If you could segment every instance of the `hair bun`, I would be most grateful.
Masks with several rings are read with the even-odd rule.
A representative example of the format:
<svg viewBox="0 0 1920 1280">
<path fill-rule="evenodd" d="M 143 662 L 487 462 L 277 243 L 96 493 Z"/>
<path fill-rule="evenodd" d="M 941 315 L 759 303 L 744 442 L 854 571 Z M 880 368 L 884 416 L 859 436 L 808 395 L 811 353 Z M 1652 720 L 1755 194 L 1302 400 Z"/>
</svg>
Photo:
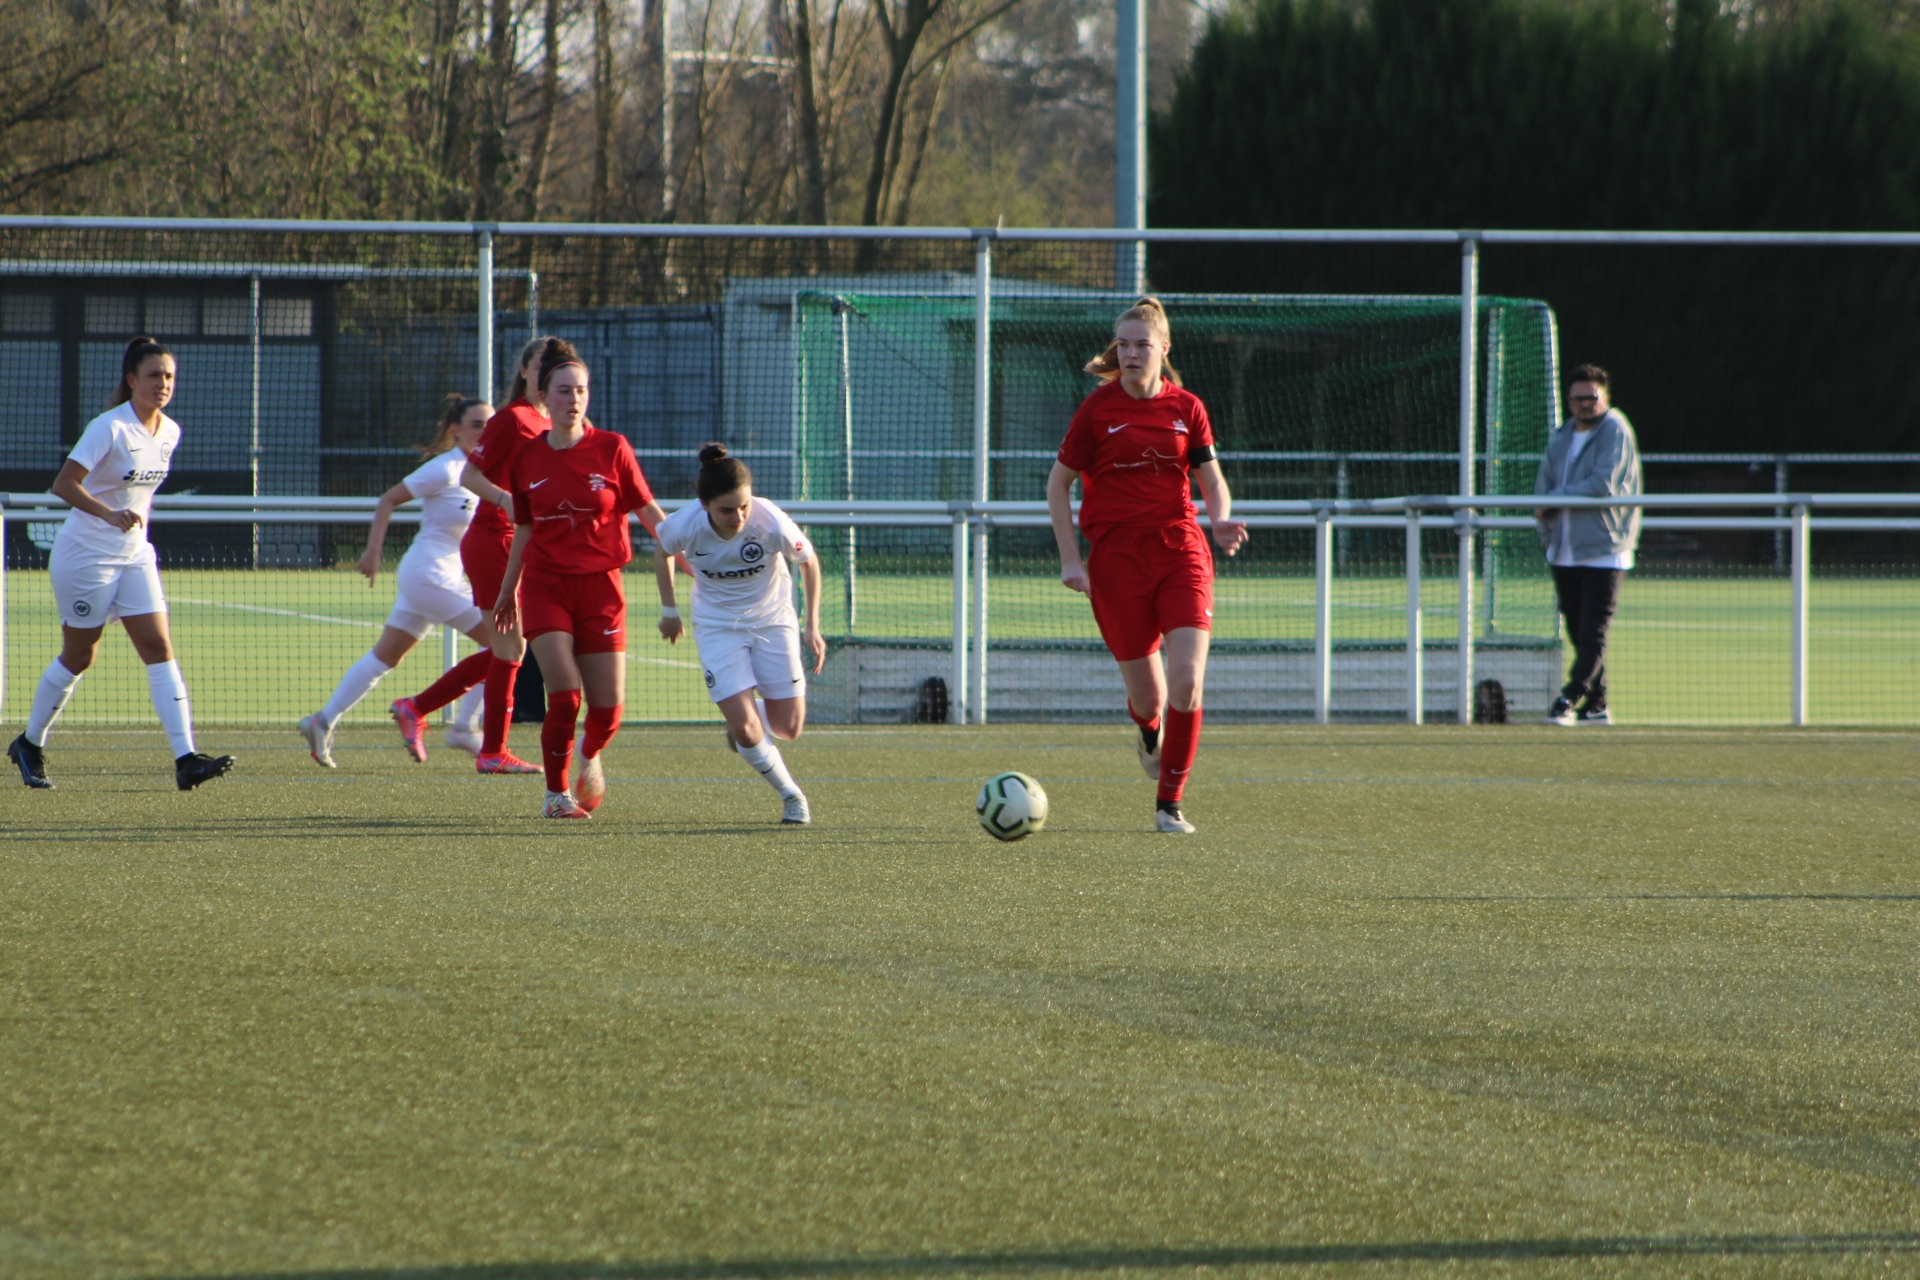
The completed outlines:
<svg viewBox="0 0 1920 1280">
<path fill-rule="evenodd" d="M 1164 311 L 1164 306 L 1157 297 L 1148 295 L 1138 298 L 1134 305 L 1137 307 L 1150 307 Z"/>
<path fill-rule="evenodd" d="M 721 443 L 715 442 L 706 445 L 701 448 L 698 455 L 700 463 L 704 466 L 712 466 L 728 458 L 729 454 L 727 446 Z"/>
<path fill-rule="evenodd" d="M 145 346 L 160 346 L 156 338 L 149 335 L 143 335 L 132 338 L 126 345 L 124 349 L 125 353 L 132 353 L 135 349 Z"/>
</svg>

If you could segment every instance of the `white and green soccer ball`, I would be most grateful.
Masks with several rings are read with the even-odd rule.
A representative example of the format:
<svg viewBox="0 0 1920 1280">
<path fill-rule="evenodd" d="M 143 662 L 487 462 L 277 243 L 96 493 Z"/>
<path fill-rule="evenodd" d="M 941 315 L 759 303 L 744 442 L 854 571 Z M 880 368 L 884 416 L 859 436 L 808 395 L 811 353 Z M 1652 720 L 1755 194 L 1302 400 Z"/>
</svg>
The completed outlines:
<svg viewBox="0 0 1920 1280">
<path fill-rule="evenodd" d="M 1030 776 L 1017 772 L 1005 772 L 992 777 L 981 788 L 976 803 L 976 813 L 984 829 L 999 841 L 1018 841 L 1042 829 L 1048 815 L 1048 798 L 1040 784 Z"/>
</svg>

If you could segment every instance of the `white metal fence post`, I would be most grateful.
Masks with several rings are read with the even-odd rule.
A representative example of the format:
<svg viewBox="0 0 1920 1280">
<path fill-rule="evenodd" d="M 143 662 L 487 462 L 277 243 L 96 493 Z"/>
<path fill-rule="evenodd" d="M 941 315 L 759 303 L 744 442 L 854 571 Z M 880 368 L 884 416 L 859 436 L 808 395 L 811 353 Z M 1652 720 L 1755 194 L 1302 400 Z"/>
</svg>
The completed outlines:
<svg viewBox="0 0 1920 1280">
<path fill-rule="evenodd" d="M 1406 602 L 1408 722 L 1414 725 L 1423 724 L 1424 687 L 1423 622 L 1421 597 L 1422 575 L 1421 511 L 1411 507 L 1406 514 Z"/>
<path fill-rule="evenodd" d="M 494 327 L 494 258 L 493 235 L 491 228 L 481 227 L 477 237 L 477 307 L 476 396 L 492 401 L 495 393 L 493 385 Z"/>
<path fill-rule="evenodd" d="M 1808 594 L 1810 574 L 1810 538 L 1809 507 L 1803 503 L 1792 508 L 1791 551 L 1792 599 L 1791 722 L 1798 727 L 1808 723 Z"/>
<path fill-rule="evenodd" d="M 1330 511 L 1323 507 L 1315 511 L 1315 629 L 1315 723 L 1323 725 L 1329 723 L 1332 668 L 1332 647 L 1331 624 L 1333 559 L 1333 535 Z"/>
<path fill-rule="evenodd" d="M 964 725 L 967 721 L 968 663 L 968 551 L 969 533 L 964 504 L 955 504 L 952 527 L 952 643 L 949 679 L 949 723 Z"/>
<path fill-rule="evenodd" d="M 0 506 L 0 716 L 4 713 L 6 637 L 5 562 L 4 550 L 6 542 L 5 511 Z"/>
<path fill-rule="evenodd" d="M 250 277 L 249 312 L 250 390 L 248 462 L 250 478 L 249 494 L 257 499 L 261 495 L 260 476 L 261 441 L 260 432 L 262 306 L 260 277 L 256 274 Z M 254 568 L 260 568 L 261 529 L 256 523 L 252 528 L 252 563 Z"/>
<path fill-rule="evenodd" d="M 838 353 L 838 402 L 844 459 L 843 476 L 844 497 L 850 502 L 857 497 L 854 464 L 854 434 L 850 363 L 849 304 L 837 296 L 833 301 Z M 857 630 L 857 528 L 850 524 L 845 531 L 845 560 L 843 578 L 847 630 L 850 636 Z"/>
<path fill-rule="evenodd" d="M 992 233 L 982 230 L 976 237 L 976 274 L 972 501 L 983 504 L 990 499 L 991 318 Z M 974 639 L 971 702 L 974 723 L 986 724 L 988 713 L 988 529 L 983 518 L 972 525 Z"/>
<path fill-rule="evenodd" d="M 1476 392 L 1479 274 L 1479 246 L 1477 237 L 1468 233 L 1461 238 L 1461 321 L 1459 379 L 1459 495 L 1464 498 L 1475 494 L 1475 468 L 1477 397 Z M 1473 701 L 1474 538 L 1471 509 L 1461 510 L 1458 535 L 1459 600 L 1458 605 L 1458 685 L 1456 701 L 1457 722 L 1463 725 L 1471 722 Z"/>
<path fill-rule="evenodd" d="M 1146 76 L 1147 6 L 1144 0 L 1118 0 L 1116 14 L 1116 169 L 1114 227 L 1124 229 L 1143 229 L 1146 224 L 1146 138 L 1148 85 Z M 1114 245 L 1116 290 L 1138 295 L 1144 289 L 1145 241 L 1120 241 Z"/>
</svg>

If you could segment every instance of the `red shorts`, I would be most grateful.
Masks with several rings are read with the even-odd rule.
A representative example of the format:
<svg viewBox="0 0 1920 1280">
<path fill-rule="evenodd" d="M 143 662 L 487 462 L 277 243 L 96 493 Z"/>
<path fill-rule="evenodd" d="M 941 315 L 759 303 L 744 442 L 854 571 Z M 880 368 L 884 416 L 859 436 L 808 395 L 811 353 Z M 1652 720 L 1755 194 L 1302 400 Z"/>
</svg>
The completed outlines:
<svg viewBox="0 0 1920 1280">
<path fill-rule="evenodd" d="M 1159 651 L 1164 634 L 1184 626 L 1211 631 L 1213 560 L 1203 532 L 1194 521 L 1159 527 L 1119 527 L 1107 531 L 1093 547 L 1087 565 L 1092 608 L 1102 636 L 1116 660 L 1137 660 Z"/>
<path fill-rule="evenodd" d="M 597 573 L 565 574 L 537 571 L 524 575 L 519 586 L 519 611 L 523 635 L 530 640 L 544 633 L 559 631 L 573 635 L 576 655 L 626 651 L 625 616 L 626 608 L 620 568 Z"/>
<path fill-rule="evenodd" d="M 475 605 L 490 614 L 496 603 L 503 580 L 510 549 L 511 535 L 503 541 L 479 527 L 470 527 L 460 543 L 462 565 L 470 585 Z"/>
</svg>

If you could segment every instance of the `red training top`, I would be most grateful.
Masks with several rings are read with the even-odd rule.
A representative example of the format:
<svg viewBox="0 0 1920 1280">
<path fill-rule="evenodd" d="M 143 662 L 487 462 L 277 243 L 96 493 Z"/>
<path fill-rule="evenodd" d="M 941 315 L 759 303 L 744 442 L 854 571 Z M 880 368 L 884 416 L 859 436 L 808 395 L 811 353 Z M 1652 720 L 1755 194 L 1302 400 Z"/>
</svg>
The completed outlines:
<svg viewBox="0 0 1920 1280">
<path fill-rule="evenodd" d="M 523 396 L 515 399 L 494 414 L 468 459 L 491 482 L 501 489 L 512 489 L 508 481 L 514 459 L 522 445 L 550 429 L 552 423 Z M 487 502 L 475 517 L 474 526 L 479 527 L 486 521 L 492 530 L 510 539 L 512 522 L 501 509 Z"/>
<path fill-rule="evenodd" d="M 1197 516 L 1190 494 L 1190 468 L 1213 458 L 1213 438 L 1207 412 L 1198 397 L 1163 378 L 1161 394 L 1149 399 L 1135 399 L 1116 379 L 1090 393 L 1076 412 L 1057 456 L 1060 463 L 1082 474 L 1082 499 L 1078 524 L 1087 537 L 1095 542 L 1110 529 L 1125 525 L 1162 527 Z"/>
<path fill-rule="evenodd" d="M 546 432 L 518 448 L 507 487 L 514 494 L 515 524 L 532 525 L 533 533 L 524 558 L 524 572 L 598 573 L 621 567 L 633 558 L 626 515 L 654 501 L 629 442 L 623 436 L 587 426 L 581 439 L 568 449 L 552 449 Z"/>
</svg>

